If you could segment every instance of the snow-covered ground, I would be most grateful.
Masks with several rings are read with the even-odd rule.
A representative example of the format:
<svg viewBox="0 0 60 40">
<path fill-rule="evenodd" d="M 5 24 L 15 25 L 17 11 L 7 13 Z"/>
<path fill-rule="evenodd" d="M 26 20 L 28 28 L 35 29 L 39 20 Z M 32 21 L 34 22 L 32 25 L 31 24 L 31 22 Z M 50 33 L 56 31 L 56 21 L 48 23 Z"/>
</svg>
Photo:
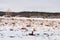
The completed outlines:
<svg viewBox="0 0 60 40">
<path fill-rule="evenodd" d="M 47 19 L 42 19 L 44 20 L 40 19 L 35 18 L 37 19 L 33 18 L 35 19 L 31 18 L 7 18 L 3 17 L 5 18 L 1 17 L 0 18 L 0 40 L 60 40 L 60 19 L 58 20 L 57 20 L 49 19 L 51 20 Z M 33 31 L 33 35 L 32 33 Z"/>
</svg>

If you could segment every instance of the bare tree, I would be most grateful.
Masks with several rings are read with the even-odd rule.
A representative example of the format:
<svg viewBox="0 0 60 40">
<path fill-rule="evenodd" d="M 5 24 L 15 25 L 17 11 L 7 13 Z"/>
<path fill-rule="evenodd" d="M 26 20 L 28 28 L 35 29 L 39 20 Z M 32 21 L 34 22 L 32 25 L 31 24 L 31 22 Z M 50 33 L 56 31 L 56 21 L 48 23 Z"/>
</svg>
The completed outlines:
<svg viewBox="0 0 60 40">
<path fill-rule="evenodd" d="M 9 8 L 5 14 L 6 15 L 10 15 L 11 17 L 12 13 L 12 11 L 11 13 Z"/>
</svg>

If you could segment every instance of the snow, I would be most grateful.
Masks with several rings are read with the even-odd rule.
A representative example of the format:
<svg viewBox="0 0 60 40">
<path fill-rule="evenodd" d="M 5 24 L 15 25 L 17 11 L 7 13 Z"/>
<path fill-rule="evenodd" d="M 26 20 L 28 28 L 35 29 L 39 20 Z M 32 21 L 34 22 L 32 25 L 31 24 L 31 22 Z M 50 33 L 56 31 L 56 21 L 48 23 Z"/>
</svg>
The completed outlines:
<svg viewBox="0 0 60 40">
<path fill-rule="evenodd" d="M 55 20 L 51 20 L 51 21 L 54 21 L 53 26 L 45 26 L 45 24 L 44 25 L 41 25 L 39 24 L 40 22 L 39 21 L 43 22 L 43 23 L 45 23 L 43 18 L 43 21 L 39 19 L 34 19 L 34 20 L 33 19 L 25 19 L 25 18 L 4 18 L 0 21 L 0 40 L 60 40 L 60 27 L 57 21 L 56 21 L 57 23 L 55 23 Z M 29 35 L 29 33 L 31 33 L 33 31 L 33 29 L 35 29 L 35 31 L 34 31 L 34 35 Z M 30 25 L 30 27 L 27 27 L 27 25 Z M 50 20 L 46 22 L 46 23 L 49 22 Z M 31 20 L 33 20 L 32 22 Z M 46 21 L 46 20 L 45 21 Z M 60 21 L 59 22 L 60 22 Z M 58 24 L 58 25 L 57 24 Z M 56 26 L 57 26 L 57 27 Z"/>
</svg>

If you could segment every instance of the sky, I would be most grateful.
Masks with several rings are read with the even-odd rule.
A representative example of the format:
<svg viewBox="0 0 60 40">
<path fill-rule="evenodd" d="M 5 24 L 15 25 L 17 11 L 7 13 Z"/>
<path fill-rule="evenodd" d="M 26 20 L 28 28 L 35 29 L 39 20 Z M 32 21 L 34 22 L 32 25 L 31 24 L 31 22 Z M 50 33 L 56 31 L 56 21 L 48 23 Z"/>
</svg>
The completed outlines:
<svg viewBox="0 0 60 40">
<path fill-rule="evenodd" d="M 33 11 L 46 12 L 60 12 L 60 0 L 0 0 L 0 11 L 7 11 L 9 9 L 11 11 L 19 12 L 22 11 Z"/>
</svg>

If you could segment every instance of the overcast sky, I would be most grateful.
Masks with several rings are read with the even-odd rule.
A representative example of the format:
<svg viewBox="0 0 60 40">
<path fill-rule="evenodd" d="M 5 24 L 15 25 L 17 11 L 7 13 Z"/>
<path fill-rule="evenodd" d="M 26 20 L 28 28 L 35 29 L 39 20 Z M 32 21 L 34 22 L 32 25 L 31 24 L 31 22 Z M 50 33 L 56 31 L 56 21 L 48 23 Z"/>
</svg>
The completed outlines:
<svg viewBox="0 0 60 40">
<path fill-rule="evenodd" d="M 21 11 L 38 11 L 42 12 L 40 11 L 49 12 L 60 12 L 60 0 L 0 0 L 0 11 L 5 11 L 9 9 L 12 11 L 18 11 L 16 12 Z"/>
</svg>

